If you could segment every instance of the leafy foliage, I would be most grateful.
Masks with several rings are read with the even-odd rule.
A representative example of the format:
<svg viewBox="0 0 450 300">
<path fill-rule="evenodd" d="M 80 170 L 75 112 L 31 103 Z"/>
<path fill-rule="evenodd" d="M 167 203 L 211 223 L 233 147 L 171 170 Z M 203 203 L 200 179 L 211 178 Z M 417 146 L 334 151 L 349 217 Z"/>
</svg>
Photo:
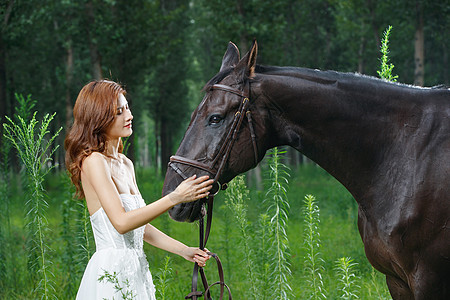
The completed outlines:
<svg viewBox="0 0 450 300">
<path fill-rule="evenodd" d="M 168 299 L 168 290 L 169 284 L 171 280 L 172 270 L 172 268 L 170 268 L 170 257 L 166 256 L 163 263 L 163 267 L 159 269 L 159 273 L 157 277 L 156 289 L 158 294 L 159 294 L 159 299 L 163 300 Z"/>
<path fill-rule="evenodd" d="M 358 299 L 356 289 L 360 287 L 356 283 L 358 279 L 354 273 L 353 270 L 356 265 L 353 260 L 348 257 L 342 257 L 337 260 L 336 265 L 337 274 L 340 285 L 341 299 L 349 300 L 354 299 Z"/>
<path fill-rule="evenodd" d="M 306 195 L 304 201 L 304 214 L 305 222 L 304 235 L 304 247 L 306 250 L 306 254 L 304 258 L 304 263 L 306 275 L 306 280 L 308 281 L 310 288 L 309 295 L 310 299 L 326 299 L 326 292 L 324 288 L 323 275 L 324 269 L 323 265 L 324 261 L 321 257 L 320 250 L 321 245 L 319 229 L 320 218 L 319 215 L 320 211 L 314 196 L 310 195 Z"/>
<path fill-rule="evenodd" d="M 239 229 L 239 245 L 240 251 L 244 256 L 243 263 L 249 282 L 253 283 L 248 291 L 248 295 L 244 295 L 246 299 L 260 299 L 260 291 L 257 287 L 257 280 L 256 275 L 254 272 L 253 251 L 251 245 L 252 241 L 248 229 L 248 223 L 246 211 L 248 200 L 248 196 L 249 192 L 246 188 L 244 180 L 244 176 L 238 176 L 230 183 L 228 188 L 226 191 L 226 203 L 227 205 L 233 213 Z"/>
<path fill-rule="evenodd" d="M 380 51 L 382 53 L 381 62 L 381 66 L 379 71 L 377 71 L 378 75 L 382 78 L 393 82 L 397 81 L 398 76 L 396 75 L 392 75 L 392 71 L 394 67 L 393 63 L 389 63 L 389 46 L 388 48 L 390 32 L 392 28 L 392 26 L 390 26 L 384 31 L 382 43 Z"/>
<path fill-rule="evenodd" d="M 280 151 L 275 147 L 269 153 L 268 165 L 269 167 L 269 186 L 264 200 L 269 204 L 267 212 L 270 217 L 270 222 L 272 230 L 270 236 L 270 241 L 272 246 L 270 255 L 271 259 L 271 268 L 273 271 L 271 275 L 274 282 L 274 287 L 273 294 L 276 299 L 286 299 L 290 298 L 291 292 L 289 281 L 291 274 L 289 258 L 289 242 L 287 232 L 290 205 L 287 198 L 287 187 L 289 174 L 287 171 L 287 166 L 280 161 L 284 152 Z"/>
<path fill-rule="evenodd" d="M 32 270 L 36 270 L 39 277 L 35 290 L 42 298 L 47 299 L 51 296 L 54 291 L 49 253 L 51 250 L 45 242 L 45 237 L 47 234 L 47 226 L 46 211 L 48 207 L 45 191 L 43 187 L 44 178 L 53 167 L 49 165 L 58 146 L 51 149 L 50 148 L 62 128 L 47 140 L 45 138 L 49 132 L 49 124 L 53 119 L 55 114 L 51 115 L 45 115 L 38 129 L 37 126 L 39 122 L 36 118 L 35 112 L 28 123 L 20 114 L 16 116 L 19 122 L 19 125 L 6 116 L 8 123 L 4 123 L 5 136 L 17 151 L 21 160 L 25 167 L 29 185 L 28 190 L 28 200 L 26 204 L 28 211 L 26 216 L 30 247 L 29 256 L 29 260 Z M 26 109 L 22 108 L 17 111 L 27 114 Z M 22 105 L 28 102 L 23 100 Z"/>
<path fill-rule="evenodd" d="M 128 289 L 130 288 L 128 279 L 121 281 L 118 279 L 119 273 L 113 272 L 114 273 L 107 272 L 109 271 L 104 270 L 104 273 L 98 279 L 99 282 L 104 283 L 109 283 L 113 284 L 114 289 L 116 293 L 120 293 L 121 299 L 126 300 L 130 300 L 135 299 L 137 295 L 134 294 L 133 290 Z M 107 300 L 109 299 L 105 299 L 103 300 Z"/>
</svg>

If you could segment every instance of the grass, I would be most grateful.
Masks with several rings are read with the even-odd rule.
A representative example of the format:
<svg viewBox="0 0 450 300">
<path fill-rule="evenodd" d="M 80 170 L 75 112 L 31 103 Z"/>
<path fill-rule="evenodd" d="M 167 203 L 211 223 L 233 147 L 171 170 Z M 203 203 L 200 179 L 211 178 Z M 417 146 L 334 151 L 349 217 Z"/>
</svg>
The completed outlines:
<svg viewBox="0 0 450 300">
<path fill-rule="evenodd" d="M 292 299 L 304 299 L 303 294 L 307 287 L 303 274 L 303 259 L 305 255 L 303 234 L 304 229 L 303 204 L 305 195 L 310 194 L 314 195 L 320 210 L 320 224 L 321 256 L 324 268 L 323 281 L 329 299 L 340 299 L 339 284 L 336 276 L 335 263 L 341 257 L 351 257 L 356 264 L 352 272 L 358 276 L 357 285 L 361 287 L 359 294 L 360 299 L 390 299 L 383 276 L 372 269 L 365 257 L 363 246 L 357 228 L 357 205 L 349 193 L 333 178 L 320 168 L 313 164 L 305 164 L 297 170 L 292 170 L 287 192 L 290 208 L 286 234 L 289 239 Z M 208 248 L 219 255 L 224 266 L 225 280 L 230 287 L 234 296 L 243 295 L 248 288 L 247 271 L 242 263 L 242 255 L 236 246 L 240 238 L 240 230 L 235 222 L 230 222 L 235 214 L 225 204 L 225 194 L 221 193 L 216 198 L 214 217 Z M 67 251 L 62 237 L 63 227 L 62 205 L 67 199 L 67 190 L 61 182 L 61 174 L 53 173 L 48 176 L 43 183 L 48 195 L 48 203 L 47 216 L 49 229 L 54 233 L 54 237 L 45 241 L 52 250 L 49 257 L 53 262 L 53 271 L 55 280 L 56 296 L 60 299 L 71 299 L 63 292 L 69 283 L 78 288 L 87 258 L 72 260 L 75 269 L 79 269 L 68 284 L 65 280 L 67 274 L 68 262 L 63 258 Z M 7 245 L 15 255 L 14 267 L 17 277 L 14 282 L 0 291 L 0 299 L 33 299 L 32 292 L 25 281 L 19 279 L 28 271 L 24 260 L 28 256 L 23 246 L 26 235 L 24 231 L 24 192 L 20 185 L 20 175 L 14 175 L 11 179 L 11 200 L 10 209 L 11 237 Z M 160 269 L 165 269 L 166 256 L 170 256 L 171 280 L 170 288 L 165 291 L 165 298 L 172 299 L 186 295 L 190 289 L 192 265 L 183 259 L 146 244 L 145 249 L 151 270 L 155 277 Z M 264 192 L 251 189 L 246 201 L 246 225 L 251 235 L 258 234 L 257 238 L 252 240 L 250 247 L 262 249 L 266 246 L 261 245 L 264 226 L 258 224 L 270 221 L 263 204 Z M 154 225 L 185 243 L 194 246 L 198 244 L 198 227 L 196 223 L 189 224 L 172 221 L 165 214 L 153 222 Z M 148 203 L 159 198 L 161 194 L 162 182 L 154 170 L 137 168 L 137 179 L 141 192 Z M 212 282 L 217 281 L 216 268 L 212 262 L 206 268 L 207 279 Z M 82 202 L 70 201 L 74 213 L 82 216 L 85 212 Z M 81 221 L 69 218 L 70 227 L 76 237 Z M 90 244 L 86 244 L 86 255 L 95 251 L 92 237 L 89 232 Z M 272 280 L 267 268 L 264 264 L 261 269 L 267 271 L 262 283 Z M 254 259 L 255 264 L 260 264 Z"/>
<path fill-rule="evenodd" d="M 304 260 L 303 264 L 305 272 L 305 279 L 309 284 L 310 292 L 308 299 L 326 299 L 326 291 L 324 290 L 323 279 L 322 281 L 324 269 L 320 250 L 321 246 L 319 225 L 320 221 L 320 210 L 313 195 L 306 195 L 304 202 L 304 228 L 305 226 L 303 237 L 305 252 Z"/>
<path fill-rule="evenodd" d="M 14 121 L 6 116 L 7 121 L 3 125 L 5 139 L 12 144 L 17 152 L 25 171 L 23 176 L 27 193 L 25 197 L 28 199 L 25 204 L 27 212 L 25 216 L 27 232 L 28 237 L 26 241 L 28 270 L 27 274 L 29 286 L 33 286 L 33 291 L 42 299 L 51 299 L 55 289 L 53 282 L 53 274 L 51 270 L 52 261 L 49 257 L 52 249 L 47 242 L 49 234 L 48 229 L 47 212 L 48 204 L 46 200 L 46 192 L 43 186 L 43 182 L 46 176 L 53 167 L 51 163 L 53 155 L 59 146 L 53 146 L 54 140 L 62 129 L 61 127 L 55 134 L 49 136 L 50 131 L 49 126 L 55 115 L 46 114 L 40 123 L 36 118 L 37 112 L 34 113 L 31 118 L 26 110 L 21 113 L 19 108 Z M 22 100 L 20 107 L 27 109 L 31 108 L 25 104 L 32 102 L 31 97 L 26 98 L 15 96 Z M 2 266 L 2 269 L 6 270 L 6 266 Z"/>
</svg>

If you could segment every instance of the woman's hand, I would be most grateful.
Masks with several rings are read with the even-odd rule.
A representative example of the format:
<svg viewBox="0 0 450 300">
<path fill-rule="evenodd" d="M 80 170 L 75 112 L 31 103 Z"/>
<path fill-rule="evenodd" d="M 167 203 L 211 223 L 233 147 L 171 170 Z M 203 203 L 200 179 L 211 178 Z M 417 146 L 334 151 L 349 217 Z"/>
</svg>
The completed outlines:
<svg viewBox="0 0 450 300">
<path fill-rule="evenodd" d="M 181 256 L 185 258 L 187 260 L 192 262 L 196 262 L 200 267 L 204 267 L 206 265 L 206 261 L 210 259 L 210 255 L 206 253 L 210 251 L 206 249 L 204 251 L 198 248 L 190 247 L 186 247 L 181 254 Z"/>
<path fill-rule="evenodd" d="M 209 195 L 209 191 L 212 187 L 213 179 L 209 179 L 209 176 L 202 176 L 197 179 L 195 174 L 182 182 L 170 195 L 171 200 L 174 204 L 178 204 L 186 202 L 190 202 L 204 198 Z"/>
</svg>

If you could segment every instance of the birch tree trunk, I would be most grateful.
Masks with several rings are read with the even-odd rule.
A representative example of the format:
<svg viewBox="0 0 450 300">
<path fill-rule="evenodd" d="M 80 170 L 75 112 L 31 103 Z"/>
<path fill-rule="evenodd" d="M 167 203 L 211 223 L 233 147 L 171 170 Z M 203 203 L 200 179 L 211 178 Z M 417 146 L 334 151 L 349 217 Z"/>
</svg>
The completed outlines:
<svg viewBox="0 0 450 300">
<path fill-rule="evenodd" d="M 13 0 L 8 3 L 3 16 L 3 20 L 1 20 L 0 33 L 0 118 L 2 122 L 5 121 L 5 117 L 7 114 L 7 95 L 6 88 L 7 84 L 6 67 L 6 46 L 4 40 L 4 33 L 9 22 L 9 19 L 11 15 L 13 4 L 14 6 L 14 0 Z M 0 133 L 2 132 L 2 128 L 0 128 Z M 1 139 L 0 140 L 0 146 L 1 144 Z"/>
<path fill-rule="evenodd" d="M 87 30 L 88 34 L 89 44 L 91 63 L 91 71 L 93 79 L 98 80 L 102 79 L 101 62 L 101 56 L 99 52 L 97 42 L 95 41 L 95 37 L 93 33 L 95 26 L 95 16 L 92 1 L 86 2 L 86 12 L 88 20 L 87 25 Z"/>
<path fill-rule="evenodd" d="M 65 108 L 65 129 L 66 133 L 67 133 L 72 123 L 73 105 L 72 106 L 71 94 L 71 90 L 73 79 L 73 49 L 72 44 L 73 43 L 69 42 L 67 47 L 66 70 L 66 85 Z"/>
<path fill-rule="evenodd" d="M 415 44 L 415 55 L 414 59 L 415 63 L 414 85 L 420 86 L 424 86 L 424 28 L 423 13 L 423 9 L 420 1 L 416 1 L 416 24 L 415 41 L 414 46 Z"/>
</svg>

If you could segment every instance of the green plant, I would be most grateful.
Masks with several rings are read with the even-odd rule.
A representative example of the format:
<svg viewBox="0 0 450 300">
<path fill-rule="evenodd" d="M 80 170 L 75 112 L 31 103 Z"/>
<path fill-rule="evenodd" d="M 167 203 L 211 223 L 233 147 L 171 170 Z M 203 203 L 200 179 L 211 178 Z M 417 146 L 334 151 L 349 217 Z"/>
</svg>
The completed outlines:
<svg viewBox="0 0 450 300">
<path fill-rule="evenodd" d="M 259 216 L 259 227 L 256 233 L 258 238 L 259 243 L 257 249 L 257 265 L 259 268 L 260 287 L 261 295 L 260 294 L 262 300 L 271 299 L 272 293 L 271 287 L 273 285 L 270 274 L 270 247 L 269 242 L 271 230 L 271 224 L 269 215 L 266 213 L 264 213 Z"/>
<path fill-rule="evenodd" d="M 136 296 L 132 290 L 129 290 L 129 283 L 128 279 L 126 279 L 121 282 L 119 282 L 118 276 L 119 274 L 114 271 L 112 274 L 105 270 L 103 270 L 104 274 L 99 277 L 98 281 L 102 283 L 109 283 L 113 284 L 114 290 L 115 288 L 116 293 L 120 293 L 121 299 L 126 300 L 130 300 L 135 299 Z M 104 300 L 108 300 L 105 297 Z M 113 299 L 114 300 L 114 296 Z"/>
<path fill-rule="evenodd" d="M 3 199 L 0 203 L 0 276 L 3 280 L 0 281 L 0 291 L 8 284 L 6 281 L 11 279 L 10 275 L 12 268 L 11 263 L 12 259 L 10 259 L 12 255 L 11 249 L 8 246 L 8 242 L 11 235 L 10 212 L 11 191 L 10 186 L 10 178 L 9 155 L 11 147 L 11 144 L 7 142 L 5 137 L 2 134 L 1 138 L 0 161 L 0 199 Z"/>
<path fill-rule="evenodd" d="M 46 210 L 48 206 L 46 199 L 46 194 L 42 184 L 46 175 L 54 167 L 49 165 L 58 146 L 51 148 L 56 137 L 62 128 L 47 140 L 46 137 L 49 132 L 49 124 L 53 119 L 55 114 L 52 115 L 46 114 L 41 122 L 39 129 L 36 128 L 39 122 L 36 118 L 36 111 L 28 123 L 21 115 L 16 115 L 19 125 L 6 116 L 9 123 L 3 124 L 5 130 L 4 134 L 7 140 L 9 140 L 18 153 L 19 157 L 26 168 L 28 187 L 28 200 L 26 203 L 27 211 L 26 218 L 29 238 L 28 239 L 31 246 L 29 250 L 29 260 L 33 268 L 37 270 L 38 280 L 35 290 L 43 299 L 48 299 L 54 291 L 53 283 L 51 278 L 52 274 L 50 270 L 51 262 L 48 255 L 50 249 L 46 242 L 47 227 Z"/>
<path fill-rule="evenodd" d="M 370 281 L 365 283 L 365 287 L 367 291 L 368 291 L 371 298 L 375 298 L 380 300 L 391 299 L 388 294 L 386 290 L 385 286 L 381 285 L 379 281 L 385 282 L 384 276 L 380 273 L 376 271 L 372 266 L 370 269 L 371 270 L 370 275 Z M 372 289 L 374 289 L 374 293 L 372 293 Z"/>
<path fill-rule="evenodd" d="M 250 244 L 250 237 L 248 233 L 248 223 L 246 209 L 246 202 L 248 199 L 248 193 L 244 180 L 244 176 L 238 176 L 231 181 L 227 190 L 226 191 L 226 203 L 227 205 L 233 213 L 239 229 L 239 241 L 240 253 L 244 254 L 243 265 L 249 282 L 255 283 L 251 285 L 250 295 L 246 295 L 246 299 L 252 298 L 260 300 L 259 291 L 256 284 L 257 280 L 254 271 L 254 265 L 252 257 L 253 253 Z"/>
<path fill-rule="evenodd" d="M 394 67 L 393 63 L 389 63 L 389 40 L 390 32 L 392 28 L 392 26 L 388 26 L 388 28 L 384 31 L 380 52 L 382 53 L 380 70 L 378 71 L 377 72 L 381 79 L 382 78 L 393 82 L 397 81 L 398 76 L 396 75 L 392 75 L 392 71 Z"/>
<path fill-rule="evenodd" d="M 319 236 L 319 226 L 320 220 L 319 215 L 320 211 L 314 196 L 310 195 L 306 195 L 304 201 L 304 222 L 305 226 L 304 233 L 304 247 L 306 251 L 306 254 L 304 258 L 304 269 L 306 272 L 307 281 L 309 284 L 309 292 L 310 299 L 325 299 L 326 292 L 324 288 L 323 276 L 324 268 L 322 264 L 324 262 L 320 253 L 321 242 Z"/>
<path fill-rule="evenodd" d="M 84 269 L 91 257 L 91 248 L 92 246 L 91 241 L 92 235 L 92 231 L 90 223 L 90 216 L 85 201 L 76 201 L 77 210 L 75 224 L 75 237 L 77 248 L 76 246 L 74 256 L 75 260 L 75 264 L 77 267 L 77 273 L 82 274 Z"/>
<path fill-rule="evenodd" d="M 270 217 L 271 230 L 270 241 L 272 245 L 270 254 L 271 260 L 271 267 L 273 271 L 272 276 L 274 283 L 274 287 L 273 294 L 276 299 L 288 299 L 292 291 L 289 282 L 289 278 L 291 274 L 289 258 L 289 242 L 286 230 L 289 216 L 289 205 L 287 197 L 287 192 L 286 188 L 288 183 L 288 179 L 287 167 L 281 161 L 283 152 L 279 151 L 276 146 L 269 153 L 268 165 L 269 167 L 269 185 L 265 198 L 265 202 L 269 204 L 267 212 Z"/>
<path fill-rule="evenodd" d="M 360 287 L 356 284 L 357 278 L 353 271 L 355 264 L 353 260 L 348 257 L 342 257 L 337 260 L 336 265 L 337 274 L 340 285 L 341 299 L 347 300 L 354 299 L 358 299 L 356 289 Z"/>
<path fill-rule="evenodd" d="M 58 180 L 63 188 L 62 195 L 61 211 L 62 221 L 60 225 L 61 232 L 61 236 L 63 251 L 61 258 L 63 277 L 66 280 L 63 291 L 64 298 L 69 299 L 74 298 L 78 289 L 77 280 L 79 273 L 77 269 L 77 265 L 75 260 L 77 245 L 77 240 L 74 236 L 75 229 L 73 224 L 76 214 L 76 203 L 73 197 L 75 192 L 69 176 L 67 172 L 61 172 L 58 177 Z"/>
<path fill-rule="evenodd" d="M 30 93 L 26 98 L 21 94 L 19 94 L 15 93 L 15 98 L 18 104 L 15 108 L 15 118 L 18 120 L 19 117 L 25 120 L 25 121 L 29 121 L 32 115 L 32 111 L 35 106 L 38 102 L 36 100 L 32 99 Z"/>
<path fill-rule="evenodd" d="M 168 296 L 168 290 L 169 284 L 171 280 L 170 275 L 171 277 L 172 270 L 170 267 L 170 258 L 169 256 L 165 256 L 163 267 L 159 269 L 159 274 L 155 277 L 157 278 L 156 285 L 157 286 L 156 290 L 160 297 L 157 299 L 165 300 Z"/>
</svg>

